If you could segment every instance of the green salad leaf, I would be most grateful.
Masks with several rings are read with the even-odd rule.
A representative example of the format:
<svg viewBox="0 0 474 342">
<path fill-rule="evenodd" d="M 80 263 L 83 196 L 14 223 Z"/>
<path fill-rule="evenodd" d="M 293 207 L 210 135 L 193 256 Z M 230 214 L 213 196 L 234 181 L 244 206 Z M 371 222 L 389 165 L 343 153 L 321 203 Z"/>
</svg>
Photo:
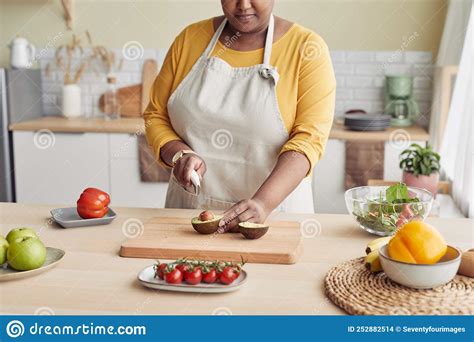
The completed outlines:
<svg viewBox="0 0 474 342">
<path fill-rule="evenodd" d="M 408 189 L 404 183 L 399 183 L 389 187 L 385 191 L 385 196 L 382 191 L 376 199 L 367 199 L 366 203 L 354 202 L 353 214 L 356 216 L 357 221 L 363 226 L 372 230 L 384 233 L 392 233 L 403 223 L 416 217 L 423 217 L 425 209 L 423 205 L 418 197 L 410 197 Z M 405 204 L 403 206 L 399 204 Z"/>
<path fill-rule="evenodd" d="M 396 203 L 402 201 L 408 201 L 412 198 L 409 197 L 407 185 L 403 183 L 399 183 L 394 185 L 393 185 L 386 189 L 386 201 L 390 203 Z"/>
</svg>

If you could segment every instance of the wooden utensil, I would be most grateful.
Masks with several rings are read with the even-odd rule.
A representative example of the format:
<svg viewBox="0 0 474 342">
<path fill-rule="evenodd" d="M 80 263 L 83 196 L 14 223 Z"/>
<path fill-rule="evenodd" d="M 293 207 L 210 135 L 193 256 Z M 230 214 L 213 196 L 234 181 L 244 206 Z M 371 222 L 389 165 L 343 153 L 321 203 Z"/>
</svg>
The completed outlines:
<svg viewBox="0 0 474 342">
<path fill-rule="evenodd" d="M 212 260 L 240 261 L 242 256 L 247 262 L 254 263 L 285 264 L 292 264 L 296 263 L 301 254 L 303 248 L 299 222 L 275 221 L 269 223 L 270 229 L 265 236 L 257 240 L 247 240 L 240 234 L 227 233 L 223 234 L 202 235 L 194 231 L 190 223 L 191 218 L 187 219 L 172 217 L 156 217 L 144 224 L 143 232 L 140 236 L 125 241 L 121 246 L 119 255 L 123 257 L 174 259 L 185 257 Z"/>
<path fill-rule="evenodd" d="M 141 117 L 141 106 L 142 88 L 142 84 L 138 84 L 117 89 L 117 99 L 120 104 L 120 115 L 126 117 Z M 105 110 L 105 94 L 102 94 L 99 100 L 99 108 L 103 113 Z"/>
<path fill-rule="evenodd" d="M 156 77 L 158 68 L 156 60 L 151 59 L 147 59 L 144 63 L 142 71 L 142 90 L 141 95 L 142 93 L 141 106 L 141 113 L 143 113 L 147 106 L 149 101 L 150 90 Z"/>
<path fill-rule="evenodd" d="M 147 105 L 149 100 L 149 92 L 157 73 L 157 64 L 155 60 L 149 59 L 144 62 L 142 73 L 142 77 L 143 83 L 120 88 L 117 89 L 117 97 L 120 104 L 120 115 L 126 117 L 140 117 Z M 103 93 L 99 100 L 99 109 L 104 113 L 105 98 Z"/>
</svg>

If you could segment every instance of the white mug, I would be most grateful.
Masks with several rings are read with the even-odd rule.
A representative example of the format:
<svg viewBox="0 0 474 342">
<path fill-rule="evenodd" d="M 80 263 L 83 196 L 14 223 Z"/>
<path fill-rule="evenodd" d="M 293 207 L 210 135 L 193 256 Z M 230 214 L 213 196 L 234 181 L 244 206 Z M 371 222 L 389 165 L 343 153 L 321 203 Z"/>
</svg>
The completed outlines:
<svg viewBox="0 0 474 342">
<path fill-rule="evenodd" d="M 13 39 L 9 46 L 11 50 L 10 55 L 10 63 L 12 67 L 17 69 L 24 68 L 30 68 L 35 60 L 35 47 L 24 38 L 20 37 L 15 37 L 17 38 Z"/>
</svg>

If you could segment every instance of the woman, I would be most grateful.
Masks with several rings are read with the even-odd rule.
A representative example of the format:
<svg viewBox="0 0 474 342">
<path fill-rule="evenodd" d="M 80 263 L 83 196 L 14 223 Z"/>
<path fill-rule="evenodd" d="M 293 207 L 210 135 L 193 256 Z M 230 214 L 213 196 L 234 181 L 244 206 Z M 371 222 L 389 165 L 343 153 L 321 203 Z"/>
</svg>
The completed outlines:
<svg viewBox="0 0 474 342">
<path fill-rule="evenodd" d="M 319 36 L 303 27 L 272 15 L 274 0 L 221 0 L 224 16 L 195 23 L 184 29 L 172 44 L 151 92 L 150 103 L 144 114 L 147 138 L 161 163 L 173 169 L 166 200 L 166 208 L 200 208 L 225 210 L 220 232 L 233 230 L 240 221 L 262 223 L 274 209 L 313 212 L 313 200 L 309 176 L 315 164 L 322 156 L 332 124 L 335 99 L 335 79 L 327 46 Z M 192 192 L 192 173 L 197 172 L 201 181 L 201 190 L 199 195 Z"/>
</svg>

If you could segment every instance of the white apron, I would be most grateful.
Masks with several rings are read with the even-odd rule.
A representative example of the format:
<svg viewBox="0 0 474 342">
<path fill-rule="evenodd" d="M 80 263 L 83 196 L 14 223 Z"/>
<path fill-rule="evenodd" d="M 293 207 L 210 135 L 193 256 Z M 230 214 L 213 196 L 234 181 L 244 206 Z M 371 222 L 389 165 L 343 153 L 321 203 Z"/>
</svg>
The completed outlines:
<svg viewBox="0 0 474 342">
<path fill-rule="evenodd" d="M 171 124 L 176 132 L 206 163 L 207 171 L 201 183 L 200 195 L 196 195 L 179 185 L 173 175 L 170 180 L 165 207 L 170 208 L 180 208 L 226 210 L 241 199 L 250 199 L 270 174 L 276 164 L 281 147 L 288 141 L 289 137 L 279 110 L 276 91 L 279 75 L 275 67 L 269 65 L 272 47 L 274 30 L 274 19 L 271 15 L 266 39 L 263 64 L 248 67 L 234 68 L 224 61 L 211 55 L 226 24 L 226 18 L 218 28 L 205 51 L 169 99 L 167 106 Z M 314 212 L 312 192 L 310 179 L 304 179 L 295 191 L 279 206 L 276 210 L 309 213 Z"/>
</svg>

